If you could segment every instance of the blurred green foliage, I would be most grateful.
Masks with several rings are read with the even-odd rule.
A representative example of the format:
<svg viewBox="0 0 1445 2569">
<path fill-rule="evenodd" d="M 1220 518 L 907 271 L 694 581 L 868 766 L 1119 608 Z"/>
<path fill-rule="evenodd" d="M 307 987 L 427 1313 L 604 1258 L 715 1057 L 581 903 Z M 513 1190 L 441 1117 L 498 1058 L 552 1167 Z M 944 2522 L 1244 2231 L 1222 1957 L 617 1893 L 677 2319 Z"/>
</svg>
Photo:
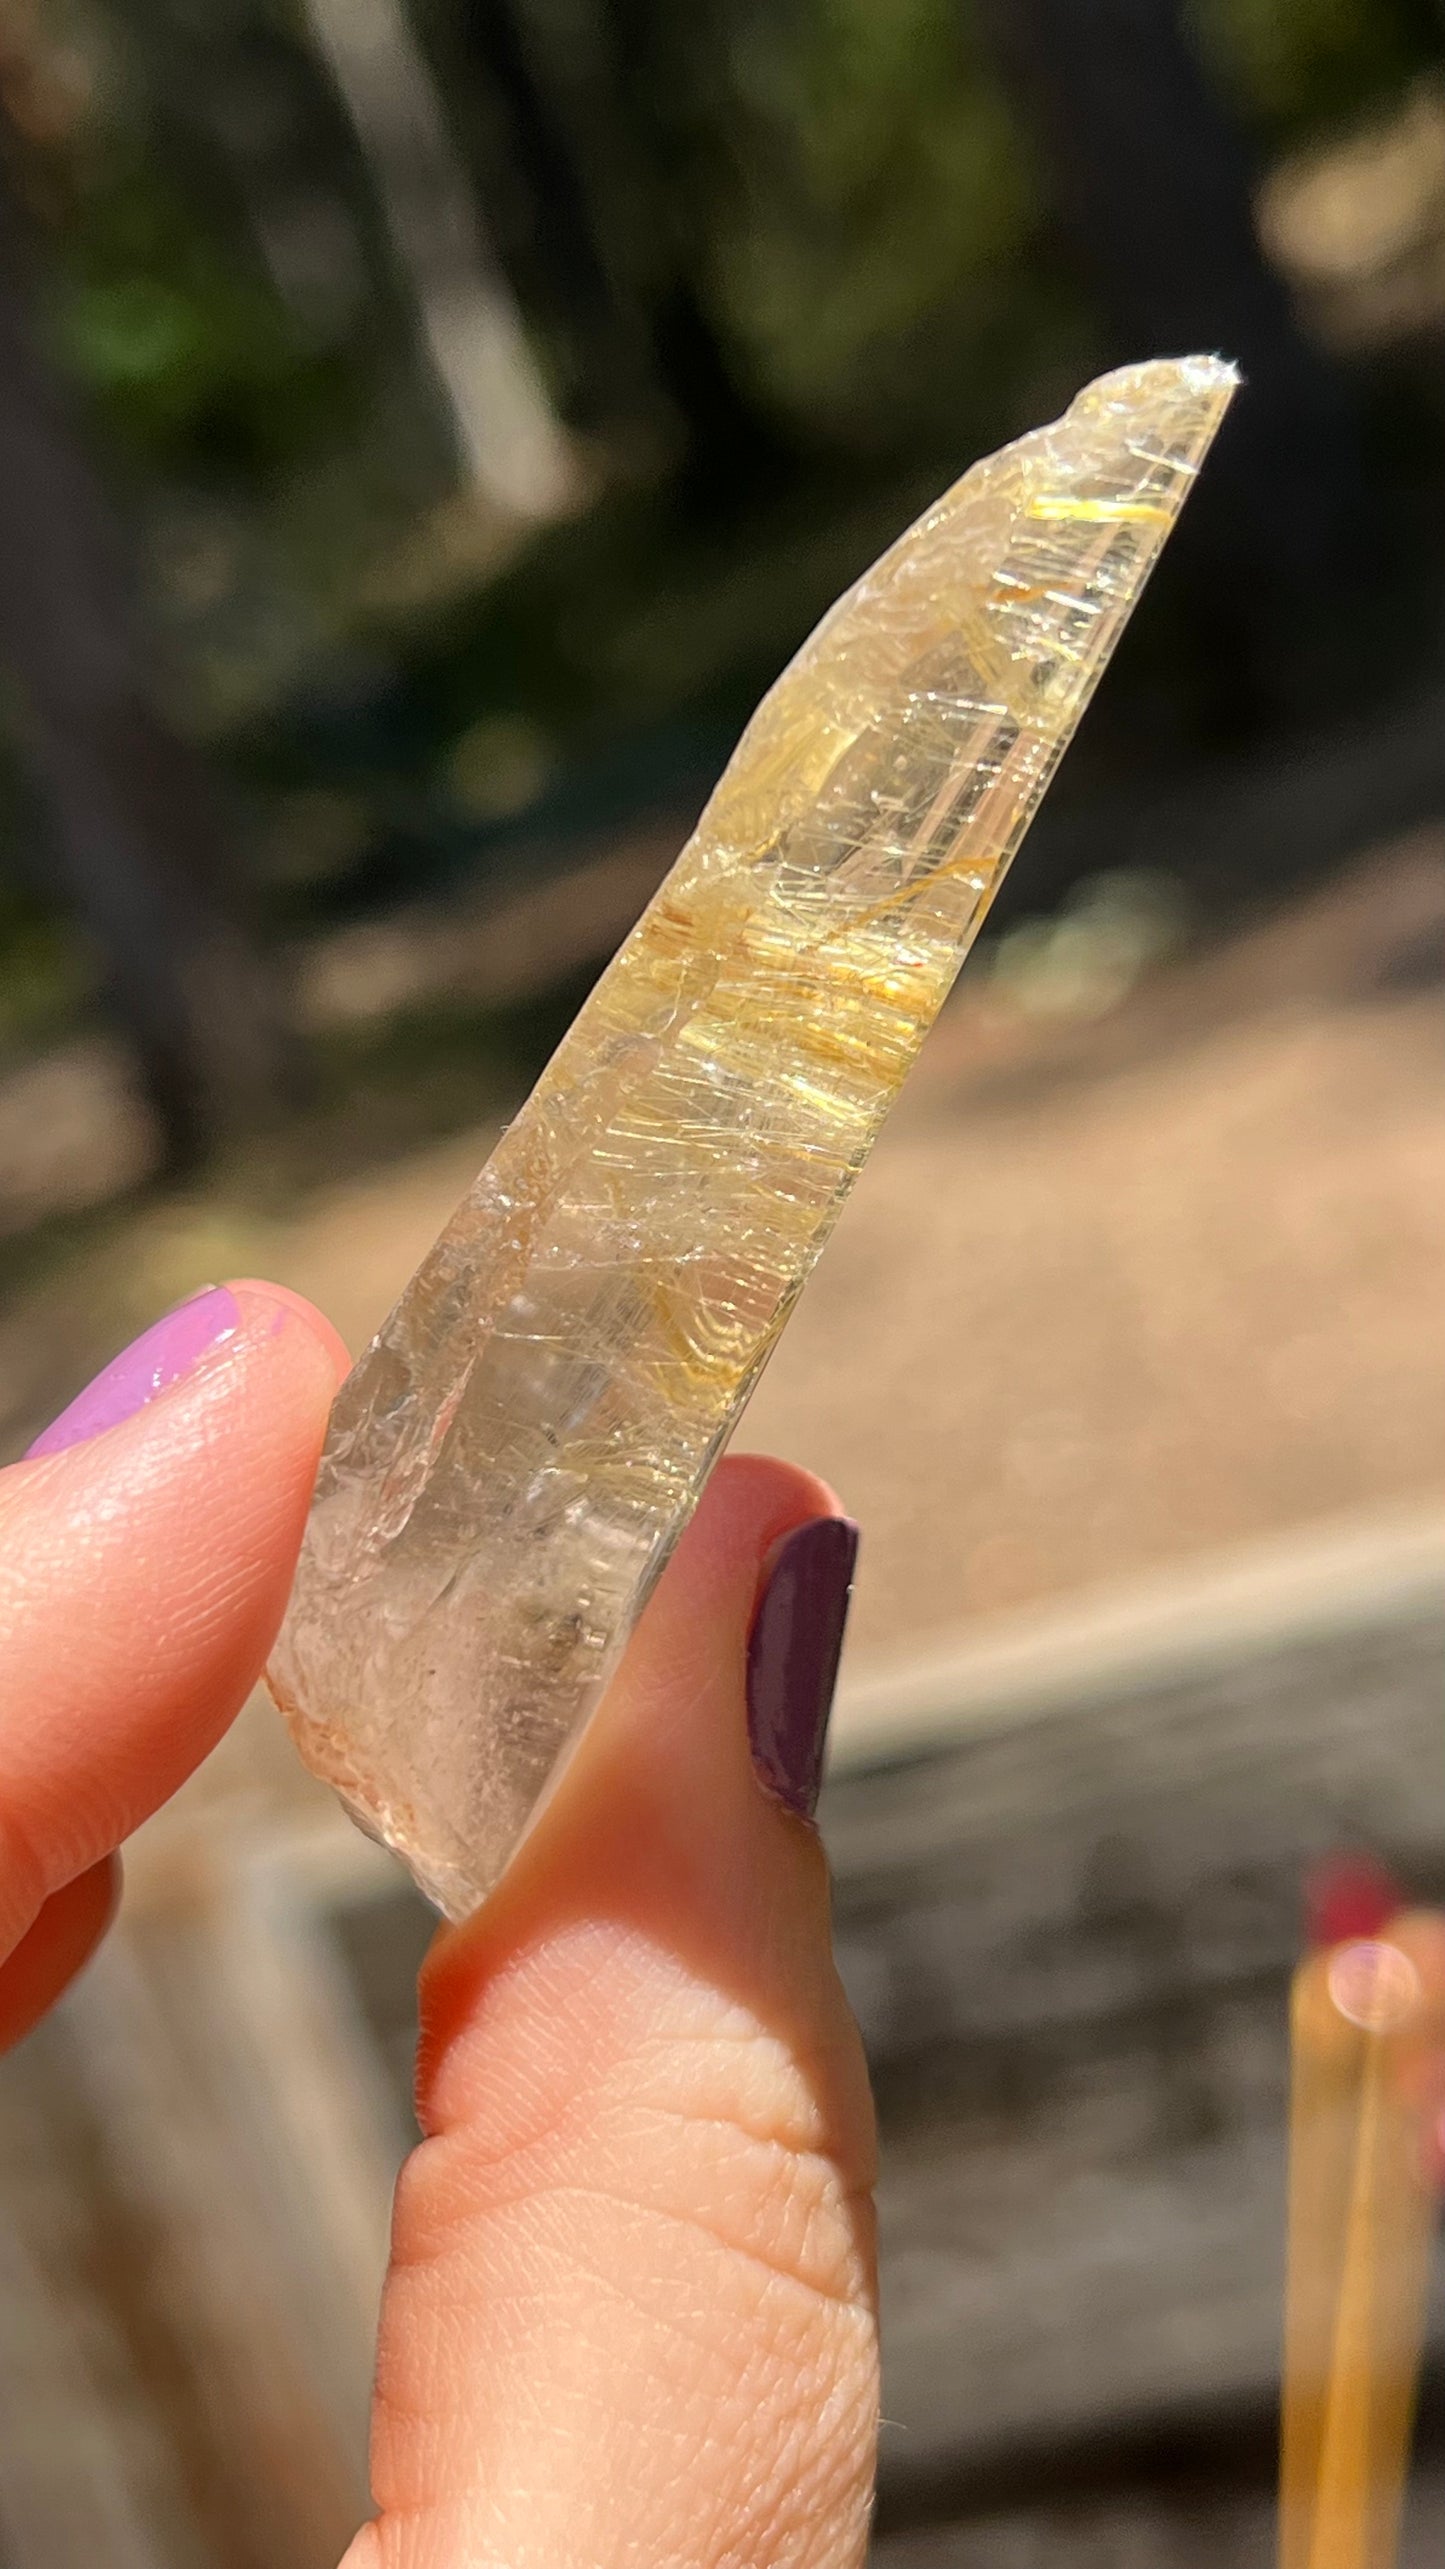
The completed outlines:
<svg viewBox="0 0 1445 2569">
<path fill-rule="evenodd" d="M 155 471 L 245 487 L 305 458 L 321 436 L 344 434 L 355 418 L 355 394 L 334 354 L 309 344 L 273 287 L 216 232 L 164 169 L 149 161 L 115 167 L 121 155 L 106 154 L 63 237 L 54 305 L 54 336 L 61 362 L 88 390 L 104 429 L 126 453 Z"/>
<path fill-rule="evenodd" d="M 964 392 L 974 413 L 1016 417 L 1038 382 L 1060 380 L 1087 359 L 1091 326 L 1077 290 L 1054 256 L 1032 152 L 999 85 L 968 0 L 812 0 L 786 8 L 737 0 L 714 13 L 707 74 L 686 109 L 703 168 L 726 167 L 733 183 L 701 185 L 691 221 L 705 224 L 698 278 L 722 328 L 779 401 L 829 443 L 895 452 L 931 445 Z M 65 357 L 127 449 L 163 473 L 266 483 L 352 436 L 370 386 L 364 341 L 342 351 L 307 334 L 254 253 L 137 124 L 134 81 L 100 97 L 104 147 L 91 152 L 59 241 L 65 281 L 58 317 Z M 1193 0 L 1201 35 L 1265 141 L 1309 135 L 1394 93 L 1433 56 L 1432 15 L 1412 0 Z M 586 9 L 535 11 L 553 38 Z M 124 51 L 126 11 L 108 0 L 115 44 Z"/>
<path fill-rule="evenodd" d="M 1444 33 L 1430 0 L 1193 0 L 1193 13 L 1201 35 L 1224 77 L 1272 138 L 1300 140 L 1361 114 L 1393 94 L 1412 74 L 1438 59 Z"/>
<path fill-rule="evenodd" d="M 0 883 L 0 1044 L 0 1056 L 39 1048 L 64 1031 L 85 994 L 86 976 L 84 962 L 59 919 L 30 893 L 9 883 Z"/>
<path fill-rule="evenodd" d="M 627 0 L 650 70 L 625 101 L 598 73 L 616 9 L 600 0 L 517 0 L 518 20 L 572 147 L 623 317 L 646 295 L 662 204 L 676 208 L 671 252 L 740 385 L 779 426 L 792 465 L 747 513 L 700 524 L 669 486 L 665 443 L 643 472 L 602 455 L 595 505 L 494 565 L 402 606 L 378 604 L 377 559 L 424 549 L 445 478 L 426 458 L 424 370 L 367 186 L 296 0 L 226 0 L 214 24 L 219 102 L 214 150 L 185 125 L 184 84 L 206 79 L 208 15 L 178 0 L 88 0 L 101 31 L 91 115 L 50 240 L 54 340 L 110 448 L 125 457 L 145 526 L 185 509 L 187 559 L 236 565 L 235 576 L 173 581 L 166 607 L 196 673 L 226 664 L 201 712 L 234 729 L 229 753 L 287 911 L 365 895 L 465 864 L 514 824 L 523 768 L 550 814 L 564 810 L 578 763 L 590 763 L 592 813 L 677 773 L 690 793 L 751 701 L 837 587 L 936 486 L 977 452 L 1063 400 L 1104 353 L 1100 320 L 1058 243 L 1038 168 L 969 0 L 687 0 Z M 1322 134 L 1400 94 L 1442 48 L 1430 0 L 1190 0 L 1200 34 L 1266 154 Z M 466 51 L 466 0 L 410 0 L 487 222 L 500 215 L 483 76 Z M 273 256 L 267 189 L 289 223 L 309 172 L 360 286 L 343 327 L 319 320 Z M 267 79 L 249 105 L 235 74 L 252 36 Z M 179 84 L 164 31 L 178 8 L 190 53 Z M 152 561 L 162 590 L 178 548 L 155 542 Z M 235 708 L 275 705 L 234 736 Z M 538 346 L 556 356 L 555 316 L 544 316 Z"/>
<path fill-rule="evenodd" d="M 750 344 L 786 400 L 848 440 L 898 447 L 939 416 L 938 390 L 1001 327 L 1012 333 L 1017 361 L 1026 369 L 1044 281 L 1026 267 L 1040 230 L 1040 198 L 1027 144 L 981 54 L 968 14 L 944 0 L 819 0 L 813 11 L 750 19 L 734 39 L 735 79 L 754 128 L 766 124 L 765 143 L 752 154 L 758 177 L 718 249 L 732 323 Z M 924 333 L 933 344 L 919 364 Z"/>
</svg>

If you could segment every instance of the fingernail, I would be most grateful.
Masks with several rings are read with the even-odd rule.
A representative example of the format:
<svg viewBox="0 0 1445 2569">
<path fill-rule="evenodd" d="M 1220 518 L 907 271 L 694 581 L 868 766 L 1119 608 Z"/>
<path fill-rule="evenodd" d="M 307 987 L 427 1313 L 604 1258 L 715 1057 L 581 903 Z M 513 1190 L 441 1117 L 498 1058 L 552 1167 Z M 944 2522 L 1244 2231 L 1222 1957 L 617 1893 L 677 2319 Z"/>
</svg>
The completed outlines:
<svg viewBox="0 0 1445 2569">
<path fill-rule="evenodd" d="M 53 1454 L 94 1438 L 130 1417 L 189 1372 L 204 1354 L 234 1336 L 242 1325 L 242 1313 L 234 1295 L 224 1286 L 205 1290 L 162 1317 L 120 1353 L 58 1416 L 27 1449 L 27 1459 Z"/>
<path fill-rule="evenodd" d="M 859 1538 L 857 1525 L 847 1518 L 815 1518 L 783 1538 L 770 1555 L 749 1641 L 747 1671 L 749 1736 L 755 1768 L 766 1788 L 795 1812 L 811 1819 L 818 1801 L 827 1731 L 847 1617 Z"/>
</svg>

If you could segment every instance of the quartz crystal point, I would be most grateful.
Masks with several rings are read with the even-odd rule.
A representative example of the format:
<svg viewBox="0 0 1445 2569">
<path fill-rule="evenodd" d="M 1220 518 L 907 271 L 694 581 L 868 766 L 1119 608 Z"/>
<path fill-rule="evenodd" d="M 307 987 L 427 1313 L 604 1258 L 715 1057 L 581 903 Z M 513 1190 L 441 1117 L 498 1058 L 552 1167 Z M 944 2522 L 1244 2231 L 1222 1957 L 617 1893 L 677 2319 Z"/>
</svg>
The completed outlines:
<svg viewBox="0 0 1445 2569">
<path fill-rule="evenodd" d="M 1139 364 L 1087 387 L 1063 418 L 972 468 L 833 608 L 757 710 L 686 848 L 338 1399 L 271 1686 L 306 1759 L 449 1916 L 468 1912 L 492 1885 L 594 1705 L 833 1224 L 1183 503 L 1235 387 L 1224 362 L 1195 358 Z"/>
</svg>

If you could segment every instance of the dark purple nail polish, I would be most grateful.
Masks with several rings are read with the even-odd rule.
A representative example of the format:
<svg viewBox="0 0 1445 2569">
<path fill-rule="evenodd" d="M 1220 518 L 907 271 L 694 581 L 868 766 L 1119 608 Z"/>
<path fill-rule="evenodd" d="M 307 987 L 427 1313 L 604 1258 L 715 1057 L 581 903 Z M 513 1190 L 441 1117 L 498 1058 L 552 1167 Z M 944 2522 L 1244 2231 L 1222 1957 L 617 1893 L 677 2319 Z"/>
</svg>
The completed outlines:
<svg viewBox="0 0 1445 2569">
<path fill-rule="evenodd" d="M 243 1322 L 238 1301 L 226 1287 L 209 1288 L 163 1316 L 112 1360 L 27 1449 L 27 1459 L 53 1454 L 97 1436 L 137 1412 L 192 1369 L 203 1354 L 236 1334 Z"/>
<path fill-rule="evenodd" d="M 749 1641 L 747 1667 L 749 1736 L 754 1763 L 763 1784 L 791 1809 L 811 1819 L 819 1796 L 827 1729 L 848 1612 L 859 1538 L 857 1526 L 847 1518 L 814 1518 L 782 1539 L 769 1558 Z"/>
</svg>

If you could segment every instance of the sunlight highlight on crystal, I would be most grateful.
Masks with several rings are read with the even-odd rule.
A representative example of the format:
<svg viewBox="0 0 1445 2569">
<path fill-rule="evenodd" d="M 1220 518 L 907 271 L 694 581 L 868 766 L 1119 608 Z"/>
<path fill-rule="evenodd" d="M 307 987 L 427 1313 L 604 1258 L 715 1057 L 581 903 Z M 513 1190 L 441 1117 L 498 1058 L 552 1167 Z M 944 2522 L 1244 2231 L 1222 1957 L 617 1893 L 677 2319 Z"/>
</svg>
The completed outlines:
<svg viewBox="0 0 1445 2569">
<path fill-rule="evenodd" d="M 846 1198 L 1181 508 L 1236 387 L 1233 369 L 1213 358 L 1137 365 L 1088 387 L 1062 419 L 973 468 L 835 606 L 760 706 L 682 855 L 337 1401 L 289 1615 L 269 1675 L 304 1756 L 449 1916 L 469 1911 L 493 1884 L 593 1706 Z"/>
</svg>

